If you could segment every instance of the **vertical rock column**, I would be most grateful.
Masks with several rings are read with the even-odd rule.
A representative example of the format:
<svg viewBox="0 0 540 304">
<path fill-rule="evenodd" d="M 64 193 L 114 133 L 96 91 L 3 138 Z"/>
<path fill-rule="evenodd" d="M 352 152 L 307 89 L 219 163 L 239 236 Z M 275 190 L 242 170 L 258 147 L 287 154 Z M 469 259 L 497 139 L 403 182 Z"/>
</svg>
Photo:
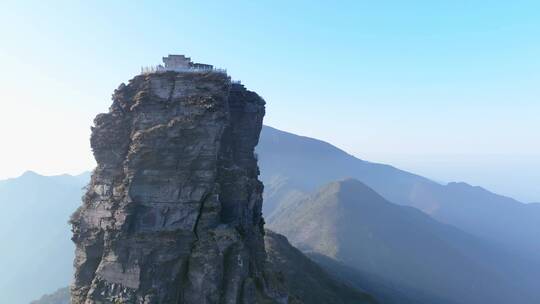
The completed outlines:
<svg viewBox="0 0 540 304">
<path fill-rule="evenodd" d="M 264 101 L 256 94 L 237 84 L 232 84 L 226 73 L 164 72 L 137 76 L 126 85 L 122 84 L 115 92 L 109 113 L 97 115 L 92 129 L 91 144 L 97 164 L 82 205 L 72 217 L 73 239 L 76 245 L 75 278 L 71 291 L 73 303 L 267 303 L 284 302 L 286 298 L 268 288 L 264 270 L 265 256 L 261 210 L 263 185 L 257 178 L 259 173 L 254 148 L 258 141 L 264 114 Z"/>
</svg>

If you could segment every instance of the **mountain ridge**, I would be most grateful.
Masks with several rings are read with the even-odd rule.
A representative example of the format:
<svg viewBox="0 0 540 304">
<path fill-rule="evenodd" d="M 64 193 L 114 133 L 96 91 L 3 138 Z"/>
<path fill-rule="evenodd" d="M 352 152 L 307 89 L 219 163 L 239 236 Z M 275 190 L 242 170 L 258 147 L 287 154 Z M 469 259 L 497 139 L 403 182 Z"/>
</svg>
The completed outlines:
<svg viewBox="0 0 540 304">
<path fill-rule="evenodd" d="M 3 211 L 0 215 L 0 238 L 6 242 L 6 248 L 0 260 L 0 266 L 7 275 L 0 277 L 0 302 L 17 304 L 27 303 L 45 293 L 66 285 L 70 282 L 73 270 L 72 264 L 74 247 L 70 239 L 71 234 L 68 222 L 71 213 L 77 208 L 83 194 L 83 188 L 88 184 L 88 179 L 62 175 L 49 177 L 36 174 L 27 174 L 20 177 L 0 181 L 0 205 Z M 32 282 L 30 289 L 28 282 Z"/>
<path fill-rule="evenodd" d="M 518 298 L 525 304 L 537 295 L 531 290 L 534 274 L 538 272 L 538 267 L 514 260 L 504 252 L 500 252 L 495 245 L 468 234 L 450 225 L 440 223 L 415 208 L 393 204 L 359 181 L 352 179 L 346 179 L 327 184 L 307 198 L 285 208 L 269 221 L 268 227 L 287 236 L 293 245 L 308 253 L 313 252 L 341 262 L 366 274 L 381 278 L 380 282 L 398 286 L 402 290 L 417 290 L 432 295 L 425 303 L 433 303 L 433 298 L 443 299 L 445 303 L 503 303 Z M 528 283 L 522 287 L 514 281 L 526 278 Z M 367 289 L 371 293 L 377 295 L 377 291 Z"/>
<path fill-rule="evenodd" d="M 261 169 L 261 179 L 265 184 L 265 204 L 263 208 L 266 218 L 272 218 L 274 210 L 281 204 L 292 204 L 328 182 L 348 177 L 353 177 L 361 181 L 391 202 L 401 205 L 411 206 L 423 211 L 439 221 L 459 228 L 464 231 L 514 249 L 515 253 L 525 257 L 540 257 L 540 242 L 529 242 L 540 237 L 540 209 L 539 205 L 522 203 L 514 199 L 496 194 L 477 186 L 472 186 L 463 182 L 454 182 L 443 185 L 421 176 L 401 170 L 389 165 L 374 163 L 359 159 L 326 142 L 311 138 L 297 135 L 266 126 L 262 130 L 260 142 L 256 149 Z"/>
</svg>

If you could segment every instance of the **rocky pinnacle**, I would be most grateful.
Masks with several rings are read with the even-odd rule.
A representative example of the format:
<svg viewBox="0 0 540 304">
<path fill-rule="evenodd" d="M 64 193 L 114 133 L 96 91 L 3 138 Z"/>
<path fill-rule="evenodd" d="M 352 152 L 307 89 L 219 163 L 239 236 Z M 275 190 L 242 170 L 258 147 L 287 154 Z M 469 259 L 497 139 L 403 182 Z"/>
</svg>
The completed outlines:
<svg viewBox="0 0 540 304">
<path fill-rule="evenodd" d="M 113 95 L 113 103 L 108 113 L 96 116 L 92 130 L 91 144 L 97 164 L 81 206 L 72 216 L 73 240 L 76 244 L 75 277 L 71 290 L 72 304 L 111 303 L 287 303 L 287 295 L 282 291 L 277 291 L 265 268 L 264 223 L 261 213 L 263 184 L 258 180 L 259 171 L 254 149 L 258 141 L 266 104 L 257 94 L 234 82 L 224 72 L 208 71 L 163 71 L 135 76 L 127 85 L 121 84 Z"/>
</svg>

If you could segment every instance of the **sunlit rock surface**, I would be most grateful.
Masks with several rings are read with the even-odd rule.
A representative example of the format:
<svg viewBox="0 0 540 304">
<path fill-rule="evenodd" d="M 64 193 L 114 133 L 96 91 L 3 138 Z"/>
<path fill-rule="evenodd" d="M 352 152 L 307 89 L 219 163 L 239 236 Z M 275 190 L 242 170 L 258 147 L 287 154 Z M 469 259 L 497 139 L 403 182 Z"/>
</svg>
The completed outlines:
<svg viewBox="0 0 540 304">
<path fill-rule="evenodd" d="M 258 141 L 266 104 L 257 94 L 234 82 L 223 72 L 181 72 L 167 71 L 136 76 L 126 85 L 122 84 L 113 94 L 113 103 L 108 113 L 98 115 L 92 128 L 91 145 L 98 165 L 93 174 L 83 204 L 72 217 L 73 239 L 76 244 L 75 279 L 71 289 L 72 303 L 287 303 L 287 295 L 265 269 L 264 231 L 261 210 L 263 185 L 258 179 L 259 170 L 253 150 Z"/>
</svg>

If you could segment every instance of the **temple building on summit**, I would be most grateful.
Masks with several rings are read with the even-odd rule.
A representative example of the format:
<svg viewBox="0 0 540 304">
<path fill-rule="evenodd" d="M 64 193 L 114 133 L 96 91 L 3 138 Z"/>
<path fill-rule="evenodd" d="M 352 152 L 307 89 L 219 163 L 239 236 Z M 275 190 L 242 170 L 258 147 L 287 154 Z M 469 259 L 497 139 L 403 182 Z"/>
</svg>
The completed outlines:
<svg viewBox="0 0 540 304">
<path fill-rule="evenodd" d="M 163 65 L 159 65 L 155 66 L 141 68 L 141 73 L 145 74 L 157 72 L 173 71 L 180 72 L 221 72 L 223 73 L 227 71 L 220 69 L 216 69 L 211 65 L 199 63 L 195 63 L 191 61 L 191 58 L 184 55 L 169 55 L 166 57 L 162 57 Z"/>
</svg>

